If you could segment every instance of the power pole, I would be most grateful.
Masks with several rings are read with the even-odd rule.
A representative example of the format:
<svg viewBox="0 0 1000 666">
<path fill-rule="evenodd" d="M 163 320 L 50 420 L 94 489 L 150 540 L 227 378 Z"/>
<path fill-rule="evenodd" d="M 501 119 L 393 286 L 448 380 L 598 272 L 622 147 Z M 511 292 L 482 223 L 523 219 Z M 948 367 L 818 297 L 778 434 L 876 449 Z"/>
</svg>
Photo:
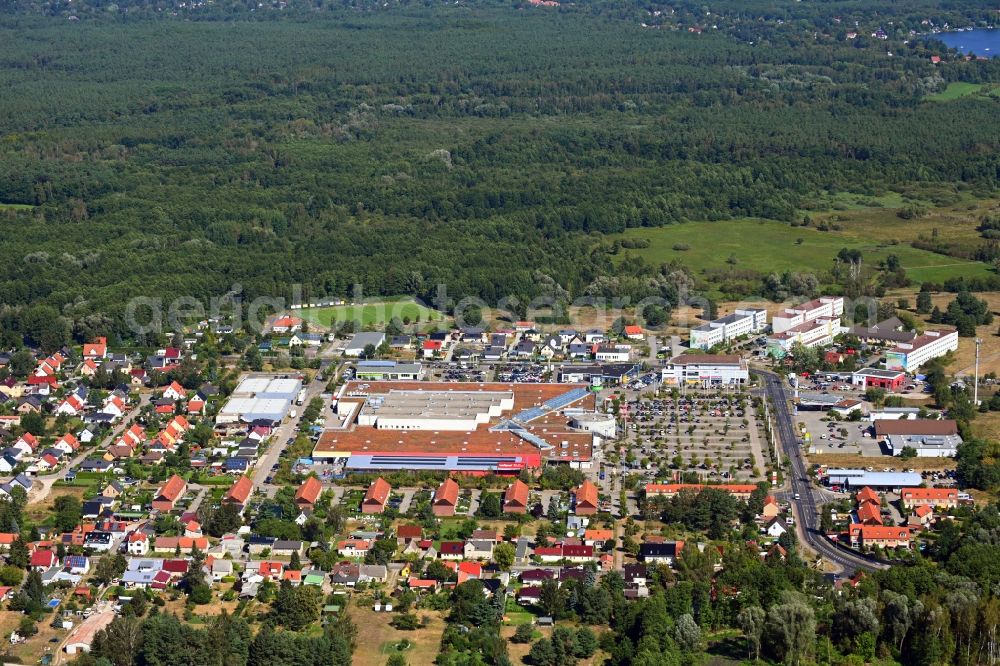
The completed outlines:
<svg viewBox="0 0 1000 666">
<path fill-rule="evenodd" d="M 982 342 L 982 339 L 976 337 L 975 342 L 976 347 L 975 360 L 974 392 L 974 405 L 979 406 L 978 395 L 978 383 L 979 373 L 980 351 L 980 346 Z"/>
</svg>

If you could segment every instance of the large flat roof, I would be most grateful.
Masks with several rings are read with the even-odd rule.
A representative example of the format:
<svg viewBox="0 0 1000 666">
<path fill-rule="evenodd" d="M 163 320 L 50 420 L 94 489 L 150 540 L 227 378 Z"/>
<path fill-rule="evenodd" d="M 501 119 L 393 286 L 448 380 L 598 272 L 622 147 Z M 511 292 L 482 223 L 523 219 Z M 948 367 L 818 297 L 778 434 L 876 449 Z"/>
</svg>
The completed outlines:
<svg viewBox="0 0 1000 666">
<path fill-rule="evenodd" d="M 956 420 L 947 419 L 940 420 L 930 419 L 891 419 L 887 420 L 877 419 L 873 424 L 877 436 L 901 435 L 906 436 L 943 436 L 956 435 L 958 431 Z"/>
<path fill-rule="evenodd" d="M 572 429 L 569 425 L 570 418 L 557 410 L 544 412 L 523 425 L 523 430 L 549 443 L 553 448 L 545 452 L 513 431 L 491 429 L 513 414 L 535 407 L 580 388 L 587 388 L 584 384 L 522 383 L 460 383 L 401 381 L 364 382 L 356 380 L 346 383 L 340 393 L 340 403 L 365 402 L 376 396 L 386 396 L 395 391 L 407 399 L 396 404 L 400 410 L 407 405 L 418 418 L 429 400 L 442 400 L 450 394 L 465 399 L 470 394 L 481 393 L 485 399 L 494 395 L 508 395 L 513 397 L 513 410 L 496 416 L 472 430 L 434 430 L 384 429 L 352 423 L 344 430 L 328 430 L 322 434 L 314 450 L 315 457 L 373 456 L 377 455 L 454 456 L 527 456 L 536 459 L 541 453 L 544 458 L 555 461 L 589 460 L 592 455 L 593 434 Z M 596 402 L 594 394 L 588 392 L 564 407 L 594 409 Z"/>
<path fill-rule="evenodd" d="M 742 358 L 738 355 L 698 354 L 682 354 L 670 359 L 670 363 L 677 365 L 744 365 Z"/>
</svg>

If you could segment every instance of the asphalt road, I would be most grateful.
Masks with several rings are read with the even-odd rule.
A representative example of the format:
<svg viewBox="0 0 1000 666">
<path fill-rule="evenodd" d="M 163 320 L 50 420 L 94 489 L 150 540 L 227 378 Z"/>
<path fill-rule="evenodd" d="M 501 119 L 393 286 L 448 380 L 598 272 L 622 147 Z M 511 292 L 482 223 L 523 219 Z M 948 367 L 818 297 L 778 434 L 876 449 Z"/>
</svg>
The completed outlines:
<svg viewBox="0 0 1000 666">
<path fill-rule="evenodd" d="M 272 474 L 271 469 L 274 464 L 278 462 L 280 454 L 287 446 L 288 439 L 296 436 L 303 411 L 311 399 L 320 395 L 326 386 L 326 382 L 315 380 L 304 386 L 306 393 L 305 402 L 301 405 L 296 405 L 291 408 L 297 411 L 296 417 L 285 421 L 272 433 L 271 442 L 263 456 L 257 462 L 251 476 L 255 490 L 261 490 L 269 496 L 273 496 L 277 489 L 274 485 L 265 483 L 266 478 Z M 324 405 L 324 409 L 329 409 L 329 405 Z"/>
<path fill-rule="evenodd" d="M 772 401 L 776 432 L 785 453 L 791 461 L 792 492 L 799 494 L 800 500 L 794 500 L 803 536 L 809 547 L 824 559 L 840 567 L 842 574 L 849 577 L 859 570 L 872 571 L 887 567 L 862 555 L 839 547 L 830 542 L 820 530 L 818 509 L 821 505 L 821 490 L 815 487 L 809 479 L 800 447 L 796 438 L 791 414 L 788 408 L 788 400 L 782 379 L 776 374 L 761 371 L 766 395 Z"/>
</svg>

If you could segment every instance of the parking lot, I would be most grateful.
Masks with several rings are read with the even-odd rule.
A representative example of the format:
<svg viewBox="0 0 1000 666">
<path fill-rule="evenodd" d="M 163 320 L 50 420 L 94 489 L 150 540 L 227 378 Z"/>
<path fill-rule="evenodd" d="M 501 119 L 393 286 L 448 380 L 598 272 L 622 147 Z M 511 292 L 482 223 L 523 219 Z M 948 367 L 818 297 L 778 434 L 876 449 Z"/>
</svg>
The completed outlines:
<svg viewBox="0 0 1000 666">
<path fill-rule="evenodd" d="M 665 396 L 651 399 L 637 399 L 628 403 L 628 431 L 622 457 L 625 467 L 642 470 L 649 479 L 663 480 L 671 478 L 678 472 L 693 472 L 706 481 L 748 481 L 761 479 L 766 461 L 761 450 L 761 437 L 748 395 L 707 391 L 693 393 L 673 399 Z"/>
<path fill-rule="evenodd" d="M 800 437 L 811 445 L 810 451 L 816 453 L 835 453 L 859 455 L 875 457 L 880 456 L 888 456 L 888 451 L 879 445 L 871 436 L 871 423 L 867 420 L 852 422 L 843 419 L 839 421 L 830 418 L 825 411 L 800 409 L 795 417 Z"/>
</svg>

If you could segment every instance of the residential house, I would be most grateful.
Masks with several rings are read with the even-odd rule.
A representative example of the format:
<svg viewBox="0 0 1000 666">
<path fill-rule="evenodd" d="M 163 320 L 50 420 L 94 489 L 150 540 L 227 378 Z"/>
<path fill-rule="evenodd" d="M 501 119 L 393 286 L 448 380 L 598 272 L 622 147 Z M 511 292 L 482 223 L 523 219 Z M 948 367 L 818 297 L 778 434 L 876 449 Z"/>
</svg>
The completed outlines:
<svg viewBox="0 0 1000 666">
<path fill-rule="evenodd" d="M 614 531 L 610 529 L 586 529 L 584 535 L 584 540 L 585 544 L 598 548 L 603 548 L 606 543 L 614 541 Z"/>
<path fill-rule="evenodd" d="M 662 563 L 672 567 L 679 557 L 684 545 L 684 541 L 664 541 L 658 543 L 644 542 L 640 547 L 638 558 L 645 563 Z"/>
<path fill-rule="evenodd" d="M 127 550 L 130 555 L 137 556 L 144 556 L 149 552 L 150 548 L 149 536 L 143 532 L 137 531 L 128 535 L 127 540 Z"/>
<path fill-rule="evenodd" d="M 313 509 L 322 492 L 322 483 L 314 476 L 309 476 L 303 482 L 297 490 L 294 497 L 297 506 L 300 510 L 305 509 Z"/>
<path fill-rule="evenodd" d="M 958 491 L 954 488 L 934 488 L 909 487 L 901 489 L 900 496 L 903 507 L 909 509 L 920 506 L 930 506 L 936 509 L 950 509 L 958 506 Z"/>
<path fill-rule="evenodd" d="M 106 337 L 98 337 L 92 342 L 83 344 L 83 358 L 90 360 L 97 360 L 106 358 L 108 350 Z"/>
<path fill-rule="evenodd" d="M 529 497 L 529 487 L 520 480 L 516 480 L 509 486 L 505 492 L 503 504 L 504 513 L 523 514 L 527 512 Z"/>
<path fill-rule="evenodd" d="M 305 550 L 303 542 L 298 540 L 285 540 L 279 539 L 273 543 L 271 553 L 276 556 L 291 557 L 295 552 L 300 556 L 304 555 Z"/>
<path fill-rule="evenodd" d="M 598 488 L 587 478 L 575 491 L 575 504 L 574 513 L 577 515 L 593 515 L 597 513 L 599 504 L 598 499 Z"/>
<path fill-rule="evenodd" d="M 176 381 L 172 381 L 162 393 L 162 397 L 172 401 L 176 401 L 184 399 L 186 396 L 186 392 L 182 386 Z"/>
<path fill-rule="evenodd" d="M 440 559 L 447 560 L 460 560 L 465 558 L 465 543 L 461 541 L 442 541 L 438 550 L 438 555 Z"/>
<path fill-rule="evenodd" d="M 438 517 L 446 517 L 455 515 L 458 500 L 459 490 L 458 484 L 452 478 L 446 478 L 435 492 L 432 502 L 432 510 L 434 515 Z"/>
<path fill-rule="evenodd" d="M 57 449 L 66 455 L 70 455 L 76 452 L 80 447 L 80 443 L 76 436 L 71 433 L 65 433 L 53 444 L 53 448 Z"/>
<path fill-rule="evenodd" d="M 768 495 L 764 501 L 761 517 L 767 520 L 777 517 L 781 512 L 781 507 L 777 500 L 774 496 Z"/>
<path fill-rule="evenodd" d="M 784 520 L 780 517 L 775 517 L 766 524 L 764 531 L 769 537 L 777 539 L 787 531 L 787 526 Z"/>
<path fill-rule="evenodd" d="M 389 497 L 391 492 L 391 487 L 383 478 L 379 477 L 369 487 L 361 504 L 361 512 L 364 514 L 380 514 L 384 512 Z"/>
<path fill-rule="evenodd" d="M 487 560 L 492 559 L 495 542 L 491 540 L 483 540 L 471 539 L 463 545 L 463 555 L 465 559 L 472 560 Z"/>
<path fill-rule="evenodd" d="M 224 496 L 222 500 L 224 503 L 237 505 L 242 513 L 245 508 L 247 503 L 253 491 L 253 483 L 251 479 L 244 475 L 239 478 L 229 489 Z"/>
<path fill-rule="evenodd" d="M 850 527 L 850 541 L 852 545 L 863 547 L 899 548 L 909 548 L 910 542 L 910 531 L 908 527 L 853 524 Z"/>
<path fill-rule="evenodd" d="M 397 545 L 404 546 L 415 540 L 420 540 L 422 537 L 422 528 L 418 525 L 401 525 L 396 529 Z"/>
<path fill-rule="evenodd" d="M 182 497 L 186 490 L 186 481 L 181 477 L 175 474 L 165 483 L 158 489 L 152 502 L 152 507 L 161 512 L 168 512 L 173 510 L 178 499 Z"/>
<path fill-rule="evenodd" d="M 30 557 L 29 565 L 32 570 L 40 572 L 46 571 L 54 567 L 59 565 L 59 561 L 58 557 L 54 551 L 46 549 L 34 550 Z"/>
<path fill-rule="evenodd" d="M 349 539 L 338 542 L 337 551 L 341 556 L 348 557 L 364 557 L 370 549 L 372 545 L 371 541 L 363 539 Z"/>
</svg>

